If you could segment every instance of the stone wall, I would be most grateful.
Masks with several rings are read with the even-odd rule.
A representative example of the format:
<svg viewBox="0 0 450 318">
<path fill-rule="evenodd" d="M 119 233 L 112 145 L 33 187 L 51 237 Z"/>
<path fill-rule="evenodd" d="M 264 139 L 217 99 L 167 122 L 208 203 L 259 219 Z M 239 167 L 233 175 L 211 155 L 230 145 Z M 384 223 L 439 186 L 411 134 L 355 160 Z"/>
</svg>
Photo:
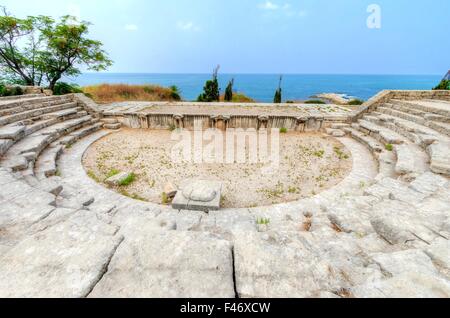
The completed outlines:
<svg viewBox="0 0 450 318">
<path fill-rule="evenodd" d="M 280 115 L 264 115 L 264 111 L 258 112 L 254 115 L 217 115 L 186 113 L 181 114 L 163 113 L 148 113 L 144 111 L 105 111 L 91 99 L 82 94 L 74 94 L 74 99 L 91 114 L 106 118 L 117 118 L 122 125 L 129 128 L 154 129 L 164 129 L 182 128 L 192 130 L 197 125 L 204 129 L 213 128 L 223 129 L 232 128 L 253 129 L 268 128 L 285 128 L 289 131 L 322 131 L 336 123 L 350 123 L 359 119 L 367 113 L 376 110 L 377 107 L 386 103 L 393 99 L 406 100 L 435 99 L 450 101 L 450 91 L 410 91 L 384 90 L 371 98 L 356 110 L 347 114 L 319 114 L 312 112 L 297 116 L 278 114 Z M 283 106 L 292 106 L 292 104 L 235 104 L 231 106 L 243 106 L 257 109 L 261 106 L 279 108 Z M 168 105 L 205 106 L 205 103 L 185 102 L 177 103 L 161 102 L 157 105 Z M 210 105 L 228 107 L 231 103 L 211 103 Z"/>
<path fill-rule="evenodd" d="M 241 115 L 235 116 L 215 116 L 187 114 L 183 115 L 163 114 L 123 114 L 119 116 L 105 116 L 105 118 L 112 117 L 117 118 L 122 125 L 126 127 L 138 129 L 160 129 L 164 130 L 178 128 L 182 128 L 192 130 L 196 127 L 200 127 L 203 129 L 215 128 L 223 130 L 228 128 L 255 129 L 257 130 L 263 128 L 271 129 L 273 128 L 278 129 L 285 128 L 289 131 L 312 131 L 316 132 L 330 127 L 332 123 L 339 122 L 347 122 L 347 118 L 333 119 L 328 119 L 321 116 L 307 116 L 303 117 L 281 116 L 245 116 Z"/>
<path fill-rule="evenodd" d="M 379 93 L 370 99 L 366 102 L 356 111 L 352 115 L 353 119 L 357 120 L 364 116 L 367 113 L 376 110 L 377 107 L 387 102 L 392 99 L 407 100 L 433 99 L 450 101 L 450 91 L 446 90 L 431 90 L 427 91 L 407 90 L 384 90 Z"/>
</svg>

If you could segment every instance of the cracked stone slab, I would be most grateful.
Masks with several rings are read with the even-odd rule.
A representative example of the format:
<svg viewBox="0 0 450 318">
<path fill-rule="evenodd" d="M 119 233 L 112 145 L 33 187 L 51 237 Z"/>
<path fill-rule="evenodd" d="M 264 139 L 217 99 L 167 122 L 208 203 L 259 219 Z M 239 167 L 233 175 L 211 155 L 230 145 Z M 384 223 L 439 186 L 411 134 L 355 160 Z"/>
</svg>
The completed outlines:
<svg viewBox="0 0 450 318">
<path fill-rule="evenodd" d="M 16 141 L 24 136 L 26 127 L 25 126 L 15 125 L 10 125 L 12 126 L 7 126 L 0 128 L 0 139 L 10 139 Z"/>
<path fill-rule="evenodd" d="M 386 254 L 387 253 L 382 253 L 371 255 L 377 264 L 379 264 L 383 271 L 388 272 L 393 276 L 408 272 L 413 272 L 428 273 L 433 275 L 437 274 L 437 270 L 434 266 L 430 258 L 423 252 L 419 250 L 408 250 L 399 252 Z"/>
<path fill-rule="evenodd" d="M 0 297 L 9 298 L 38 298 L 42 297 L 51 298 L 77 298 L 87 296 L 106 270 L 110 260 L 123 238 L 119 236 L 106 235 L 96 231 L 96 227 L 105 228 L 100 224 L 92 224 L 88 227 L 69 220 L 51 227 L 24 240 L 6 253 L 0 260 Z"/>
<path fill-rule="evenodd" d="M 304 246 L 299 240 L 279 237 L 274 233 L 242 233 L 235 238 L 235 270 L 237 291 L 240 297 L 271 298 L 283 297 L 296 298 L 310 297 L 324 290 L 330 290 L 339 285 L 340 276 L 327 261 L 321 259 Z"/>
<path fill-rule="evenodd" d="M 221 182 L 201 180 L 186 180 L 180 187 L 180 192 L 179 190 L 172 202 L 173 209 L 180 210 L 190 210 L 207 212 L 219 210 L 220 206 L 222 186 Z"/>
<path fill-rule="evenodd" d="M 428 147 L 428 151 L 430 155 L 431 159 L 431 164 L 430 168 L 433 172 L 450 176 L 450 142 L 446 142 L 438 141 Z"/>
<path fill-rule="evenodd" d="M 129 297 L 176 298 L 180 297 L 187 298 L 211 297 L 216 298 L 235 298 L 233 275 L 233 262 L 231 245 L 226 241 L 217 239 L 208 233 L 169 231 L 156 230 L 153 224 L 146 225 L 141 223 L 141 229 L 132 236 L 128 236 L 117 251 L 110 264 L 108 271 L 100 282 L 96 286 L 90 296 L 95 298 L 110 297 L 124 298 Z"/>
<path fill-rule="evenodd" d="M 445 279 L 439 276 L 416 272 L 408 272 L 386 280 L 380 280 L 355 287 L 351 289 L 352 294 L 357 298 L 450 298 L 450 283 Z"/>
</svg>

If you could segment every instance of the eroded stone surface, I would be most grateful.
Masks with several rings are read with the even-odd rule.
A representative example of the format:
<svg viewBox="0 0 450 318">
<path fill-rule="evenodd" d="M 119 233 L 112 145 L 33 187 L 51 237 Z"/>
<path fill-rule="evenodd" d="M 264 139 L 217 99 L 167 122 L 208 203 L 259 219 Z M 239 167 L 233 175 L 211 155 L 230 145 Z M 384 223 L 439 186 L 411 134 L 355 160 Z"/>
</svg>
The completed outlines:
<svg viewBox="0 0 450 318">
<path fill-rule="evenodd" d="M 233 264 L 231 246 L 228 242 L 217 239 L 206 233 L 167 231 L 155 231 L 154 223 L 149 225 L 142 224 L 139 233 L 127 238 L 121 246 L 112 260 L 107 273 L 91 293 L 90 297 L 180 297 L 185 298 L 196 297 L 204 297 L 229 298 L 235 296 L 233 278 Z"/>
<path fill-rule="evenodd" d="M 27 138 L 18 130 L 21 140 L 14 144 L 15 131 L 2 130 L 10 142 L 0 146 L 7 154 L 0 164 L 4 168 L 15 162 L 15 171 L 0 168 L 0 297 L 324 297 L 450 297 L 450 215 L 450 185 L 445 168 L 448 162 L 448 139 L 433 121 L 445 121 L 444 108 L 422 104 L 394 102 L 378 109 L 386 114 L 372 113 L 349 130 L 348 125 L 336 125 L 331 128 L 348 130 L 361 144 L 346 137 L 340 140 L 352 152 L 353 168 L 351 174 L 336 187 L 299 201 L 268 206 L 204 212 L 174 209 L 128 198 L 101 186 L 88 178 L 80 163 L 87 147 L 107 133 L 93 126 L 97 121 L 88 118 L 85 111 L 74 111 L 74 104 L 60 105 L 62 101 L 71 102 L 71 97 L 49 99 L 52 112 L 40 109 L 44 106 L 25 100 L 7 105 L 7 119 L 0 115 L 0 122 L 4 123 L 42 113 L 53 120 L 33 127 L 24 124 L 31 134 Z M 45 148 L 66 138 L 69 132 L 71 145 L 57 162 L 60 176 L 48 180 L 36 178 L 34 160 L 45 158 Z M 382 142 L 399 143 L 399 156 L 385 150 Z M 212 195 L 212 191 L 200 191 L 192 197 L 188 197 L 207 201 Z M 380 163 L 379 172 L 370 156 L 369 149 Z M 58 123 L 64 114 L 79 117 Z M 86 107 L 87 111 L 95 111 L 95 107 Z M 432 112 L 426 116 L 419 115 L 425 111 Z M 26 158 L 21 167 L 19 158 Z"/>
<path fill-rule="evenodd" d="M 98 230 L 110 227 L 92 218 L 89 225 L 80 224 L 75 217 L 34 235 L 20 243 L 0 258 L 0 297 L 83 297 L 87 295 L 104 273 L 115 250 L 122 240 L 121 236 L 112 236 L 109 230 L 103 232 Z"/>
</svg>

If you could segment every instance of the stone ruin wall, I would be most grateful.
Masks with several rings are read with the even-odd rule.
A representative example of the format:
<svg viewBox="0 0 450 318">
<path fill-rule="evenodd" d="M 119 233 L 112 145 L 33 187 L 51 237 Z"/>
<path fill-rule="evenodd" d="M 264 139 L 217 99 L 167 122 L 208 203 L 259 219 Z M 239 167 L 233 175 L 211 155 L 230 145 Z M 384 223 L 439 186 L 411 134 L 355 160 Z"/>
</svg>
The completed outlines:
<svg viewBox="0 0 450 318">
<path fill-rule="evenodd" d="M 335 115 L 337 116 L 312 114 L 299 117 L 278 115 L 274 116 L 258 115 L 251 116 L 247 115 L 225 115 L 223 116 L 203 114 L 147 114 L 142 112 L 118 113 L 114 115 L 104 115 L 106 118 L 111 117 L 117 118 L 122 125 L 126 127 L 139 129 L 161 129 L 182 128 L 190 130 L 194 129 L 195 123 L 204 129 L 213 128 L 223 129 L 231 128 L 254 129 L 258 130 L 262 128 L 272 129 L 273 128 L 278 129 L 285 128 L 289 131 L 310 132 L 316 132 L 323 131 L 328 128 L 337 123 L 348 123 L 355 122 L 369 112 L 376 110 L 377 106 L 384 104 L 393 99 L 403 100 L 437 99 L 450 101 L 450 91 L 405 91 L 385 90 L 371 98 L 355 111 L 351 112 L 347 115 Z M 234 104 L 237 106 L 255 107 L 256 108 L 260 105 L 278 107 L 280 104 L 256 104 L 252 106 L 248 104 Z M 88 108 L 98 112 L 98 106 L 94 105 L 88 105 Z M 83 99 L 84 104 L 88 104 L 89 100 L 83 96 L 79 96 Z M 197 105 L 194 103 L 185 103 L 182 105 Z"/>
</svg>

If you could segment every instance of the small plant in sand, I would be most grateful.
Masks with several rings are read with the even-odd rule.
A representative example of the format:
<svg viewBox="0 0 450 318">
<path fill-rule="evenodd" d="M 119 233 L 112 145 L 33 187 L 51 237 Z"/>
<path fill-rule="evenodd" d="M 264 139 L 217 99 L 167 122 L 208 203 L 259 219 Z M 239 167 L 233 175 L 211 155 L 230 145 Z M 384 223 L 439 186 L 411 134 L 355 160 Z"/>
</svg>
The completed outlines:
<svg viewBox="0 0 450 318">
<path fill-rule="evenodd" d="M 336 155 L 337 155 L 340 160 L 347 159 L 350 157 L 342 151 L 341 148 L 337 147 L 334 147 L 334 151 Z"/>
<path fill-rule="evenodd" d="M 113 169 L 109 171 L 106 175 L 106 179 L 108 179 L 120 173 L 120 171 L 116 169 Z"/>
<path fill-rule="evenodd" d="M 288 191 L 290 194 L 294 194 L 298 193 L 299 189 L 298 191 L 298 188 L 294 187 L 289 187 Z"/>
<path fill-rule="evenodd" d="M 323 158 L 325 154 L 325 151 L 323 150 L 319 150 L 317 151 L 316 151 L 312 154 L 315 156 L 319 158 Z"/>
<path fill-rule="evenodd" d="M 100 182 L 100 180 L 92 170 L 88 170 L 90 171 L 87 171 L 87 175 L 92 179 L 97 182 Z"/>
<path fill-rule="evenodd" d="M 266 226 L 270 224 L 270 219 L 266 218 L 258 218 L 256 222 L 258 226 L 259 225 L 266 225 Z"/>
<path fill-rule="evenodd" d="M 221 206 L 225 206 L 226 200 L 226 196 L 225 195 L 221 195 L 220 204 Z"/>
<path fill-rule="evenodd" d="M 386 150 L 392 152 L 393 150 L 393 145 L 391 144 L 386 144 L 385 147 Z"/>
<path fill-rule="evenodd" d="M 121 186 L 127 186 L 134 182 L 136 178 L 136 175 L 133 173 L 131 173 L 128 177 L 123 180 L 120 181 L 118 185 Z"/>
<path fill-rule="evenodd" d="M 285 134 L 288 132 L 288 129 L 284 127 L 282 128 L 280 128 L 280 133 Z"/>
<path fill-rule="evenodd" d="M 163 205 L 167 205 L 169 202 L 169 198 L 168 196 L 164 191 L 161 196 L 161 202 Z"/>
</svg>

